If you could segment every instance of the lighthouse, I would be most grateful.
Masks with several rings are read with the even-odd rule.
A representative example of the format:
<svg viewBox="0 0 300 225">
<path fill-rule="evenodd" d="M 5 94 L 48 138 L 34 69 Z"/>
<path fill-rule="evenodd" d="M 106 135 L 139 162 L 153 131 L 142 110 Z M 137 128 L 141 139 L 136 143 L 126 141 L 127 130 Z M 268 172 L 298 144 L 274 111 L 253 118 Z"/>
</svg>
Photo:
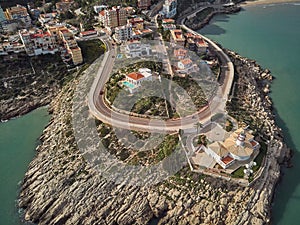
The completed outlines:
<svg viewBox="0 0 300 225">
<path fill-rule="evenodd" d="M 246 135 L 244 130 L 242 131 L 241 131 L 236 140 L 236 145 L 238 146 L 242 146 L 242 148 L 245 144 Z"/>
</svg>

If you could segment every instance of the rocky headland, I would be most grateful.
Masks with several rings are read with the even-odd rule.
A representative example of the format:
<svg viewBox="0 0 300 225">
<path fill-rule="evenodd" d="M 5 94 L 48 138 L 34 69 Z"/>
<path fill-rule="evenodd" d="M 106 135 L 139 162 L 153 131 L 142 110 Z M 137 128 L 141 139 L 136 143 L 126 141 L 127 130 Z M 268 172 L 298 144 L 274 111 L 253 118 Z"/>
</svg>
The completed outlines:
<svg viewBox="0 0 300 225">
<path fill-rule="evenodd" d="M 271 100 L 268 96 L 269 88 L 272 77 L 268 70 L 264 70 L 252 60 L 246 59 L 231 51 L 227 52 L 235 66 L 235 80 L 232 90 L 232 95 L 227 106 L 228 113 L 242 122 L 248 122 L 253 124 L 251 128 L 264 140 L 268 143 L 268 151 L 259 176 L 247 188 L 232 182 L 191 172 L 187 166 L 166 180 L 150 187 L 131 186 L 124 184 L 116 184 L 105 179 L 86 161 L 76 145 L 72 127 L 72 102 L 75 87 L 78 83 L 77 78 L 70 81 L 52 102 L 50 108 L 53 113 L 52 118 L 40 139 L 41 143 L 37 148 L 37 154 L 30 164 L 22 183 L 18 203 L 20 208 L 24 209 L 24 219 L 40 224 L 146 224 L 151 222 L 161 224 L 263 224 L 270 223 L 271 214 L 270 210 L 274 188 L 280 176 L 280 165 L 288 161 L 291 152 L 284 143 L 281 129 L 275 124 Z M 109 148 L 117 157 L 120 152 L 130 150 L 114 139 L 110 139 Z M 99 130 L 103 129 L 103 124 L 97 122 Z M 105 136 L 110 135 L 111 130 L 107 130 Z"/>
<path fill-rule="evenodd" d="M 47 105 L 54 99 L 65 84 L 77 75 L 79 71 L 76 68 L 68 66 L 63 62 L 59 54 L 50 55 L 50 54 L 30 57 L 22 53 L 17 54 L 11 54 L 3 56 L 0 56 L 0 109 L 0 121 L 4 121 L 15 117 L 23 115 L 39 107 Z M 79 41 L 85 64 L 81 66 L 84 69 L 100 56 L 104 51 L 104 47 L 102 42 L 98 40 Z"/>
<path fill-rule="evenodd" d="M 0 56 L 0 67 L 1 71 L 0 82 L 0 102 L 1 106 L 0 111 L 0 121 L 9 119 L 18 116 L 23 115 L 39 107 L 49 104 L 55 96 L 56 96 L 66 80 L 70 79 L 72 73 L 67 71 L 67 67 L 60 58 L 60 55 L 46 55 L 30 57 L 24 54 L 13 54 L 6 56 Z"/>
<path fill-rule="evenodd" d="M 191 16 L 186 17 L 185 21 L 185 25 L 194 30 L 198 30 L 202 28 L 209 23 L 212 18 L 216 15 L 221 14 L 230 14 L 239 12 L 241 9 L 241 7 L 239 6 L 235 6 L 227 8 L 217 9 L 215 9 L 212 7 L 207 6 L 207 7 Z"/>
</svg>

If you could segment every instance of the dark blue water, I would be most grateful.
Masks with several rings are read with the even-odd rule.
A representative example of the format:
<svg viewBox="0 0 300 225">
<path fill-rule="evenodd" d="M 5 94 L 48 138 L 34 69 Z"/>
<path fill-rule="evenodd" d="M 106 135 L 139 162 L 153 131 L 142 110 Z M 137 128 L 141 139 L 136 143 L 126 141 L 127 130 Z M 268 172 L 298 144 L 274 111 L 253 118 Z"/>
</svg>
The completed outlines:
<svg viewBox="0 0 300 225">
<path fill-rule="evenodd" d="M 244 56 L 257 60 L 259 64 L 266 68 L 270 69 L 272 73 L 276 78 L 273 83 L 271 96 L 278 114 L 277 119 L 278 124 L 283 128 L 287 143 L 292 147 L 295 152 L 293 160 L 294 167 L 285 171 L 285 174 L 276 192 L 273 209 L 273 218 L 275 224 L 290 225 L 296 225 L 300 224 L 300 165 L 300 139 L 298 136 L 300 133 L 300 27 L 300 3 L 295 4 L 279 4 L 275 5 L 246 7 L 246 9 L 239 13 L 234 15 L 221 15 L 214 18 L 211 23 L 199 32 L 220 43 L 225 47 L 233 50 Z"/>
</svg>

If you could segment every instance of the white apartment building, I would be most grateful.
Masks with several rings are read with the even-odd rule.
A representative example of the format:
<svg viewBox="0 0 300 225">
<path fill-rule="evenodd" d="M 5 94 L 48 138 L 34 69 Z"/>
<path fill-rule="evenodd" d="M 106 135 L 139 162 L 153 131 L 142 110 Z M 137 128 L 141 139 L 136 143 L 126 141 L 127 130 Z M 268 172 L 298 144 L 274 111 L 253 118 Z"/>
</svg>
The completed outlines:
<svg viewBox="0 0 300 225">
<path fill-rule="evenodd" d="M 163 6 L 162 14 L 167 18 L 172 18 L 176 15 L 177 11 L 177 0 L 165 0 L 165 2 Z"/>
<path fill-rule="evenodd" d="M 128 24 L 127 25 L 121 26 L 115 28 L 115 36 L 114 36 L 116 40 L 120 42 L 125 41 L 132 39 L 133 33 L 132 29 L 132 25 Z"/>
<path fill-rule="evenodd" d="M 55 41 L 55 38 L 48 32 L 43 32 L 42 30 L 36 31 L 19 30 L 19 35 L 25 47 L 26 52 L 29 56 L 45 54 L 49 54 L 49 53 L 53 54 L 58 51 L 57 45 Z"/>
<path fill-rule="evenodd" d="M 126 46 L 125 49 L 126 57 L 128 58 L 143 57 L 147 57 L 152 55 L 152 50 L 150 45 L 148 44 L 143 44 L 139 41 L 129 41 Z"/>
</svg>

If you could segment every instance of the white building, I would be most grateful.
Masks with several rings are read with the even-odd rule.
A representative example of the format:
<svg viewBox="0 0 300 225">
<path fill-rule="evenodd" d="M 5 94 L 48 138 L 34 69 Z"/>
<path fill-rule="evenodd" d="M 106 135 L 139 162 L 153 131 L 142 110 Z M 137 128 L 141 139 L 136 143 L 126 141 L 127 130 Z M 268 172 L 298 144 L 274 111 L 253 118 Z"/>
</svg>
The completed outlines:
<svg viewBox="0 0 300 225">
<path fill-rule="evenodd" d="M 114 34 L 115 39 L 119 42 L 126 41 L 132 39 L 133 33 L 132 29 L 132 25 L 128 24 L 127 25 L 121 26 L 115 28 L 115 36 Z"/>
<path fill-rule="evenodd" d="M 177 0 L 165 0 L 165 2 L 163 6 L 162 14 L 167 18 L 172 18 L 176 15 L 177 11 Z"/>
<path fill-rule="evenodd" d="M 177 70 L 178 73 L 182 73 L 186 74 L 198 71 L 199 69 L 196 64 L 194 64 L 192 60 L 188 58 L 187 58 L 180 60 L 177 65 L 178 69 Z"/>
<path fill-rule="evenodd" d="M 26 30 L 19 30 L 19 35 L 25 47 L 26 52 L 29 56 L 52 53 L 53 54 L 58 51 L 58 48 L 56 42 L 55 37 L 50 34 L 50 32 L 43 32 L 42 30 L 33 32 L 30 32 Z"/>
<path fill-rule="evenodd" d="M 202 145 L 199 149 L 203 150 L 217 162 L 222 168 L 226 169 L 236 161 L 246 161 L 250 158 L 254 151 L 258 151 L 260 146 L 258 142 L 254 140 L 254 136 L 244 130 L 241 128 L 231 134 L 229 138 L 222 142 L 214 142 L 206 147 Z"/>
<path fill-rule="evenodd" d="M 148 44 L 143 44 L 139 41 L 131 41 L 129 42 L 128 42 L 125 48 L 126 56 L 128 58 L 143 57 L 147 57 L 152 55 L 152 50 L 150 45 Z"/>
<path fill-rule="evenodd" d="M 40 14 L 38 20 L 43 26 L 47 23 L 55 19 L 57 15 L 58 14 L 54 12 L 52 13 Z"/>
<path fill-rule="evenodd" d="M 99 6 L 97 5 L 92 8 L 94 8 L 94 12 L 97 14 L 103 10 L 109 9 L 107 8 L 109 7 L 105 5 L 101 5 Z"/>
<path fill-rule="evenodd" d="M 138 89 L 142 84 L 142 82 L 147 81 L 152 81 L 152 74 L 150 69 L 146 68 L 142 68 L 137 72 L 133 72 L 126 75 L 125 81 L 123 81 L 123 85 L 126 86 L 130 93 L 133 93 L 137 91 Z"/>
<path fill-rule="evenodd" d="M 82 38 L 86 38 L 86 39 L 90 38 L 94 38 L 98 36 L 98 32 L 95 30 L 88 30 L 90 31 L 86 31 L 80 32 L 79 36 Z"/>
<path fill-rule="evenodd" d="M 3 42 L 5 43 L 0 43 L 0 55 L 8 55 L 8 53 L 16 53 L 25 52 L 25 48 L 24 45 L 17 42 Z"/>
</svg>

